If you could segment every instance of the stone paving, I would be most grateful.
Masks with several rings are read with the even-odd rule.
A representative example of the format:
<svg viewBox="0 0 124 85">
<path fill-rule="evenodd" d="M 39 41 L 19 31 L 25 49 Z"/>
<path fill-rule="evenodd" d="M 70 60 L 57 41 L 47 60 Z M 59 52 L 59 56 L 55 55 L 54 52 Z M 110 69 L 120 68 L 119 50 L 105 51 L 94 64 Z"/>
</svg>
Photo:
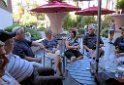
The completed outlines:
<svg viewBox="0 0 124 85">
<path fill-rule="evenodd" d="M 78 82 L 84 85 L 96 85 L 94 81 L 94 79 L 92 75 L 91 76 L 90 67 L 90 59 L 86 57 L 82 60 L 80 60 L 73 63 L 69 65 L 68 66 L 68 70 L 71 76 Z"/>
</svg>

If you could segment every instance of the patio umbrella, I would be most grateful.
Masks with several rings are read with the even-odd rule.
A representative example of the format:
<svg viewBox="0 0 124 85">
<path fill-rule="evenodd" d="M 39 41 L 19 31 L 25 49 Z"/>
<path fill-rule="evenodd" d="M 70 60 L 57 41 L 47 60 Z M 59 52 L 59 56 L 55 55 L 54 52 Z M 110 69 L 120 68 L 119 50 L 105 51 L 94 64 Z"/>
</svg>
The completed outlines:
<svg viewBox="0 0 124 85">
<path fill-rule="evenodd" d="M 96 6 L 97 7 L 94 6 L 92 7 L 90 7 L 76 12 L 75 14 L 80 15 L 87 16 L 91 16 L 98 15 L 98 7 Z M 113 13 L 114 11 L 106 9 L 107 8 L 101 8 L 101 13 L 102 15 L 109 14 Z"/>
<path fill-rule="evenodd" d="M 63 18 L 65 14 L 65 12 L 68 12 L 80 10 L 80 8 L 76 6 L 70 5 L 63 2 L 53 1 L 55 2 L 49 2 L 49 3 L 35 8 L 31 10 L 32 12 L 43 13 L 47 13 L 48 18 L 49 17 L 51 24 L 51 30 L 55 33 L 61 33 L 62 31 L 62 24 Z"/>
<path fill-rule="evenodd" d="M 31 10 L 32 12 L 43 13 L 57 13 L 60 12 L 58 13 L 63 12 L 67 12 L 80 10 L 80 8 L 72 5 L 67 4 L 63 2 L 53 1 L 55 2 L 49 2 L 49 3 L 35 8 Z"/>
</svg>

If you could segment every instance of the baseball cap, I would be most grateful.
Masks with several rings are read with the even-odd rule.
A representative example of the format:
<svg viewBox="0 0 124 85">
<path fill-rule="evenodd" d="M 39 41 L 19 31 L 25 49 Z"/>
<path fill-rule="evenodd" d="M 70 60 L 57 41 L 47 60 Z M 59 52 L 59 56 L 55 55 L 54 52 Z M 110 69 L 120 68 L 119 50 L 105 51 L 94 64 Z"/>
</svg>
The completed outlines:
<svg viewBox="0 0 124 85">
<path fill-rule="evenodd" d="M 4 42 L 8 39 L 13 38 L 11 37 L 15 37 L 16 33 L 12 32 L 7 32 L 3 30 L 0 30 L 0 41 Z"/>
</svg>

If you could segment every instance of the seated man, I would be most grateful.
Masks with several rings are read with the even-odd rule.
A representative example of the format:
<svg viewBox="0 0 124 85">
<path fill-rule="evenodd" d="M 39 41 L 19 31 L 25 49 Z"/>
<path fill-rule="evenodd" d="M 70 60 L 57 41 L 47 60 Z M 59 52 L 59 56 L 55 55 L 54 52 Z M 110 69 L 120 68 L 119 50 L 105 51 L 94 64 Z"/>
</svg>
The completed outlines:
<svg viewBox="0 0 124 85">
<path fill-rule="evenodd" d="M 47 30 L 45 31 L 46 37 L 47 38 L 43 40 L 42 43 L 45 47 L 45 51 L 47 52 L 46 55 L 46 57 L 49 57 L 50 59 L 54 59 L 55 65 L 55 69 L 57 70 L 57 74 L 61 76 L 63 76 L 61 69 L 61 57 L 60 59 L 61 55 L 60 57 L 60 52 L 58 48 L 59 48 L 59 46 L 56 39 L 53 38 L 52 31 L 51 30 Z"/>
<path fill-rule="evenodd" d="M 76 37 L 76 30 L 74 29 L 72 29 L 68 32 L 70 32 L 70 37 L 68 38 L 67 39 L 65 43 L 67 50 L 66 52 L 65 50 L 65 55 L 69 60 L 70 58 L 71 62 L 74 62 L 76 60 L 82 59 L 83 57 L 81 53 L 79 52 L 80 46 L 78 41 Z"/>
<path fill-rule="evenodd" d="M 33 41 L 29 41 L 25 39 L 24 33 L 24 29 L 21 27 L 16 27 L 18 28 L 14 28 L 13 30 L 16 34 L 15 38 L 14 36 L 14 42 L 15 40 L 14 45 L 13 53 L 21 57 L 22 58 L 32 62 L 34 66 L 41 66 L 43 65 L 39 64 L 41 61 L 41 59 L 35 58 L 34 55 L 33 50 L 32 52 L 31 46 L 37 46 L 41 48 L 42 50 L 43 48 L 43 46 L 39 43 Z"/>
<path fill-rule="evenodd" d="M 95 33 L 95 28 L 93 24 L 90 24 L 88 27 L 88 32 L 84 37 L 83 45 L 86 50 L 86 53 L 87 51 L 89 55 L 87 56 L 90 57 L 96 57 L 96 47 L 97 39 L 97 35 Z M 103 43 L 102 39 L 99 40 L 100 44 L 100 55 L 102 55 L 104 51 L 103 51 L 101 47 L 102 47 L 104 43 Z"/>
<path fill-rule="evenodd" d="M 118 58 L 120 58 L 119 61 L 123 61 L 124 63 L 124 57 L 123 59 L 124 55 L 124 27 L 122 27 L 120 28 L 121 32 L 122 36 L 121 36 L 116 39 L 114 43 L 115 49 L 115 53 Z"/>
<path fill-rule="evenodd" d="M 6 56 L 5 57 L 6 52 L 5 54 L 4 44 L 1 40 L 0 42 L 0 85 L 21 85 L 10 75 L 8 74 L 10 73 L 5 72 L 5 67 L 8 62 L 8 60 Z"/>
<path fill-rule="evenodd" d="M 0 36 L 4 36 L 6 33 L 6 36 L 8 37 L 4 38 L 5 45 L 4 47 L 6 51 L 7 57 L 8 55 L 9 62 L 6 67 L 6 71 L 7 71 L 19 82 L 23 85 L 62 85 L 62 81 L 60 77 L 56 77 L 52 75 L 54 75 L 54 70 L 52 69 L 46 68 L 36 67 L 38 68 L 33 67 L 33 65 L 29 62 L 27 60 L 23 59 L 18 56 L 13 54 L 12 52 L 13 48 L 13 39 L 10 37 L 11 35 L 4 32 L 4 33 L 3 35 L 3 31 L 0 35 Z"/>
</svg>

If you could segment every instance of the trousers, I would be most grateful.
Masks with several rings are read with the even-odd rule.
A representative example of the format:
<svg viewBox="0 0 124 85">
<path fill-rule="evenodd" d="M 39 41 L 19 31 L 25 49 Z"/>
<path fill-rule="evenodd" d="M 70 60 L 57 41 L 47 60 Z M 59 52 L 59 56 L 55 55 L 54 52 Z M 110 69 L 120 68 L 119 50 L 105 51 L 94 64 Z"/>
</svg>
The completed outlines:
<svg viewBox="0 0 124 85">
<path fill-rule="evenodd" d="M 53 69 L 51 68 L 46 68 L 41 67 L 37 68 L 34 68 L 34 70 L 32 74 L 29 78 L 26 79 L 19 83 L 22 85 L 63 85 L 61 77 L 57 76 L 54 76 L 54 72 L 55 73 Z"/>
</svg>

